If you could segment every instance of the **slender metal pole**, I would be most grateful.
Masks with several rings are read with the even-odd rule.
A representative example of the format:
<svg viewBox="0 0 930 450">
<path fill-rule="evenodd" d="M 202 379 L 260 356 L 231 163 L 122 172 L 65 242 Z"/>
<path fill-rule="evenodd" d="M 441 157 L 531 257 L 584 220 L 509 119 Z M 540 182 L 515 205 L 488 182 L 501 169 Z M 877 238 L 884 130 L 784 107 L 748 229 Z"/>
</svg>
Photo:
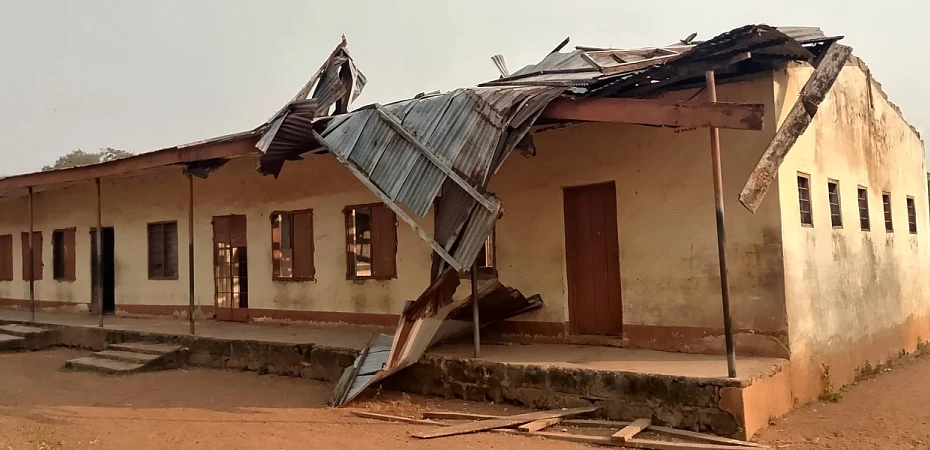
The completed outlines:
<svg viewBox="0 0 930 450">
<path fill-rule="evenodd" d="M 104 288 L 103 283 L 103 248 L 102 217 L 101 187 L 100 178 L 95 178 L 96 193 L 97 199 L 97 214 L 96 237 L 96 250 L 97 254 L 96 263 L 97 267 L 96 274 L 96 280 L 97 286 L 96 297 L 97 306 L 99 309 L 99 327 L 103 327 L 104 319 L 104 315 L 103 292 Z"/>
<path fill-rule="evenodd" d="M 192 175 L 188 173 L 189 189 L 189 225 L 188 229 L 189 239 L 188 251 L 189 279 L 189 316 L 190 334 L 195 335 L 195 321 L 194 316 L 195 300 L 194 263 L 194 202 L 193 179 Z"/>
<path fill-rule="evenodd" d="M 716 217 L 716 223 L 721 289 L 725 339 L 727 356 L 728 374 L 731 378 L 736 378 L 735 355 L 730 308 L 730 290 L 728 280 L 728 267 L 726 249 L 725 219 L 724 208 L 722 172 L 720 149 L 719 130 L 711 126 L 710 131 Z M 717 98 L 715 80 L 715 75 L 713 71 L 705 72 L 707 88 L 709 95 L 709 101 L 716 102 Z"/>
<path fill-rule="evenodd" d="M 474 349 L 474 358 L 480 358 L 480 331 L 479 308 L 477 286 L 477 276 L 478 264 L 477 266 L 477 259 L 472 265 L 470 277 L 471 281 L 472 306 L 474 329 L 473 327 Z"/>
<path fill-rule="evenodd" d="M 35 270 L 34 263 L 35 259 L 34 238 L 34 216 L 33 193 L 33 189 L 30 185 L 28 188 L 28 202 L 29 224 L 28 247 L 28 252 L 29 256 L 28 261 L 29 285 L 30 308 L 31 314 L 31 322 L 35 322 L 36 318 L 35 315 L 36 311 L 35 304 Z"/>
</svg>

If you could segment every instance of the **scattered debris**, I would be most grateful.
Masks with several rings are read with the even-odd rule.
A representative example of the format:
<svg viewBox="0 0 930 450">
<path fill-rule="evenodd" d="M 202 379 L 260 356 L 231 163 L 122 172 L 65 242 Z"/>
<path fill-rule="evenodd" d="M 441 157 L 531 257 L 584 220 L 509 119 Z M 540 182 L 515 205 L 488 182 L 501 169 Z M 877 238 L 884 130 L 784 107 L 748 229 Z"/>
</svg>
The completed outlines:
<svg viewBox="0 0 930 450">
<path fill-rule="evenodd" d="M 735 450 L 749 448 L 771 448 L 760 444 L 703 433 L 652 425 L 651 419 L 643 418 L 630 422 L 571 418 L 596 411 L 596 407 L 542 411 L 508 416 L 501 416 L 452 412 L 423 412 L 423 419 L 418 419 L 381 414 L 353 411 L 356 416 L 388 421 L 425 425 L 439 425 L 443 427 L 411 435 L 416 438 L 426 439 L 486 431 L 544 438 L 596 445 L 657 450 Z M 568 427 L 614 429 L 619 430 L 608 436 L 576 434 L 563 427 L 560 432 L 542 431 L 555 425 Z M 637 438 L 643 432 L 672 437 L 675 441 Z M 471 420 L 471 422 L 447 425 L 432 419 L 459 420 Z"/>
</svg>

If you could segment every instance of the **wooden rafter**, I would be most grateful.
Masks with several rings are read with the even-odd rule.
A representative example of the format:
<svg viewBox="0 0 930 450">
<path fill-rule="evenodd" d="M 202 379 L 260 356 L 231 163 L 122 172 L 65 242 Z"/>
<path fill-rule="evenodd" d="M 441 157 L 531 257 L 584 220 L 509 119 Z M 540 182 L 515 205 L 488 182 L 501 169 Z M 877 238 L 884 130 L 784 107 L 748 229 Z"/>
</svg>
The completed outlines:
<svg viewBox="0 0 930 450">
<path fill-rule="evenodd" d="M 693 128 L 702 127 L 711 127 L 746 130 L 759 130 L 763 129 L 764 106 L 760 104 L 726 103 L 675 101 L 651 99 L 605 98 L 571 99 L 563 98 L 552 101 L 542 114 L 542 118 L 566 120 L 604 122 Z"/>
<path fill-rule="evenodd" d="M 811 123 L 820 105 L 834 84 L 851 53 L 852 48 L 834 42 L 826 51 L 816 68 L 802 89 L 798 99 L 795 103 L 750 176 L 739 196 L 740 202 L 749 210 L 753 212 L 758 208 L 775 178 L 779 168 L 790 150 Z"/>
</svg>

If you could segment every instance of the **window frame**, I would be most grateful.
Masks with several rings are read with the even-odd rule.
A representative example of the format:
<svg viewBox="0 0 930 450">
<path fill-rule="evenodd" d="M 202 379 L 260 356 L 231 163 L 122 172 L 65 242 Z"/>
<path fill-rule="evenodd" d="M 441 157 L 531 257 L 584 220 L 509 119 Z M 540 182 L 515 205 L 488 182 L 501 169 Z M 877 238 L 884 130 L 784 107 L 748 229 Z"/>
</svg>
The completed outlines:
<svg viewBox="0 0 930 450">
<path fill-rule="evenodd" d="M 388 280 L 397 278 L 397 264 L 398 236 L 396 228 L 397 222 L 396 213 L 385 204 L 381 202 L 375 202 L 371 203 L 357 204 L 348 205 L 343 208 L 343 213 L 345 222 L 344 226 L 346 261 L 346 279 L 358 281 L 371 280 Z M 350 212 L 356 209 L 368 208 L 372 210 L 370 225 L 373 221 L 374 215 L 373 208 L 380 207 L 387 209 L 394 217 L 394 244 L 393 259 L 394 261 L 392 273 L 375 275 L 375 244 L 374 230 L 372 227 L 371 246 L 371 275 L 357 275 L 355 268 L 355 253 L 352 248 L 354 244 L 351 238 L 350 231 L 352 227 Z"/>
<path fill-rule="evenodd" d="M 906 196 L 906 204 L 908 224 L 908 229 L 910 234 L 918 234 L 917 221 L 916 205 L 915 200 L 913 196 Z"/>
<path fill-rule="evenodd" d="M 276 282 L 299 282 L 316 281 L 315 250 L 315 226 L 313 212 L 312 208 L 297 210 L 276 210 L 271 212 L 269 216 L 272 248 L 272 280 Z M 311 244 L 310 252 L 311 272 L 311 276 L 295 276 L 287 277 L 278 275 L 275 270 L 276 266 L 274 253 L 275 249 L 274 235 L 275 225 L 275 216 L 279 216 L 282 214 L 288 214 L 291 218 L 290 229 L 291 233 L 290 240 L 292 246 L 292 250 L 296 252 L 293 246 L 294 237 L 293 214 L 309 214 L 311 222 L 310 240 Z M 293 265 L 293 261 L 297 255 L 292 254 L 292 273 L 294 272 Z"/>
<path fill-rule="evenodd" d="M 179 280 L 180 268 L 179 264 L 180 258 L 179 254 L 180 248 L 176 249 L 175 274 L 172 276 L 161 275 L 163 276 L 153 276 L 151 255 L 152 250 L 150 242 L 150 231 L 152 226 L 159 225 L 164 229 L 164 225 L 174 224 L 175 228 L 175 232 L 178 242 L 175 243 L 180 247 L 180 229 L 176 220 L 164 221 L 148 222 L 146 225 L 147 274 L 148 280 L 159 281 L 174 281 Z M 167 266 L 168 255 L 166 235 L 163 230 L 162 234 L 163 240 L 163 266 Z"/>
<path fill-rule="evenodd" d="M 827 185 L 828 203 L 832 229 L 842 229 L 844 226 L 842 212 L 842 198 L 840 190 L 840 182 L 835 179 L 827 179 Z M 834 193 L 830 192 L 831 186 L 835 186 L 836 203 L 835 204 L 837 212 L 834 216 L 833 209 L 834 204 L 831 197 Z M 834 217 L 838 218 L 838 222 L 834 222 Z"/>
<path fill-rule="evenodd" d="M 883 218 L 884 226 L 886 233 L 893 233 L 894 231 L 892 197 L 891 193 L 888 191 L 883 191 L 881 195 L 882 199 L 883 213 Z"/>
<path fill-rule="evenodd" d="M 61 229 L 54 229 L 52 233 L 52 255 L 53 281 L 73 282 L 76 281 L 76 265 L 75 248 L 71 248 L 70 254 L 67 254 L 68 247 L 67 234 L 71 232 L 72 244 L 76 244 L 76 227 L 72 227 Z M 62 254 L 59 254 L 56 247 L 56 237 L 60 235 L 61 237 Z M 61 274 L 56 273 L 58 268 L 59 263 L 62 264 L 61 270 Z M 71 276 L 69 276 L 69 264 L 70 262 Z"/>
<path fill-rule="evenodd" d="M 0 282 L 10 282 L 14 281 L 13 256 L 13 234 L 2 234 L 0 237 L 0 243 L 6 243 L 2 246 L 0 246 L 0 262 L 4 262 L 0 267 Z"/>
<path fill-rule="evenodd" d="M 857 187 L 857 208 L 860 227 L 860 231 L 871 231 L 871 225 L 870 210 L 868 198 L 868 188 L 859 184 Z M 861 193 L 865 194 L 864 198 L 860 198 Z M 865 201 L 865 206 L 862 205 L 861 201 Z M 865 212 L 865 216 L 863 216 L 863 208 Z M 865 226 L 863 226 L 863 219 L 865 222 Z"/>
<path fill-rule="evenodd" d="M 799 172 L 797 174 L 797 186 L 799 198 L 799 216 L 800 222 L 803 227 L 808 227 L 812 228 L 814 225 L 813 217 L 812 192 L 812 186 L 810 174 Z M 802 188 L 801 183 L 802 179 L 806 181 L 807 200 L 803 199 L 801 195 Z M 806 213 L 810 220 L 806 223 L 804 219 L 805 215 L 805 211 L 802 205 L 806 201 L 807 205 L 807 209 Z"/>
</svg>

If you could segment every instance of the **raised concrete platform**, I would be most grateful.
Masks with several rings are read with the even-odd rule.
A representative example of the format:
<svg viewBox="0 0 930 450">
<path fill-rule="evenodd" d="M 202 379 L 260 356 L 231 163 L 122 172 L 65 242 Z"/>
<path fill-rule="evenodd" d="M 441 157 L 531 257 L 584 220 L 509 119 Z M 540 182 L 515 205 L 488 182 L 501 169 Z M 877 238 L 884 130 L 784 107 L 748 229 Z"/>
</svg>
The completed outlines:
<svg viewBox="0 0 930 450">
<path fill-rule="evenodd" d="M 57 345 L 57 332 L 53 330 L 32 326 L 13 323 L 13 324 L 0 325 L 0 351 L 23 350 L 35 350 L 50 346 Z"/>
<path fill-rule="evenodd" d="M 602 418 L 626 420 L 648 417 L 658 424 L 743 438 L 766 426 L 770 417 L 778 417 L 791 409 L 790 376 L 786 360 L 774 358 L 738 358 L 739 379 L 727 379 L 725 357 L 592 346 L 548 344 L 483 345 L 481 359 L 472 358 L 471 345 L 444 345 L 432 350 L 418 364 L 386 380 L 385 387 L 404 391 L 471 400 L 506 402 L 540 408 L 597 405 Z M 188 347 L 190 364 L 208 367 L 248 370 L 336 382 L 345 367 L 350 366 L 375 329 L 366 327 L 295 324 L 251 324 L 199 321 L 196 336 L 188 335 L 188 322 L 170 319 L 138 319 L 106 317 L 104 328 L 97 327 L 97 317 L 85 314 L 43 313 L 36 315 L 42 326 L 57 330 L 60 345 L 89 349 L 126 351 L 129 341 Z M 0 311 L 0 322 L 22 322 L 27 315 L 16 311 Z"/>
<path fill-rule="evenodd" d="M 73 359 L 66 362 L 64 368 L 73 370 L 90 371 L 112 374 L 123 374 L 172 368 L 185 364 L 187 360 L 187 349 L 178 345 L 151 343 L 108 344 L 107 350 L 97 352 L 90 356 Z"/>
</svg>

